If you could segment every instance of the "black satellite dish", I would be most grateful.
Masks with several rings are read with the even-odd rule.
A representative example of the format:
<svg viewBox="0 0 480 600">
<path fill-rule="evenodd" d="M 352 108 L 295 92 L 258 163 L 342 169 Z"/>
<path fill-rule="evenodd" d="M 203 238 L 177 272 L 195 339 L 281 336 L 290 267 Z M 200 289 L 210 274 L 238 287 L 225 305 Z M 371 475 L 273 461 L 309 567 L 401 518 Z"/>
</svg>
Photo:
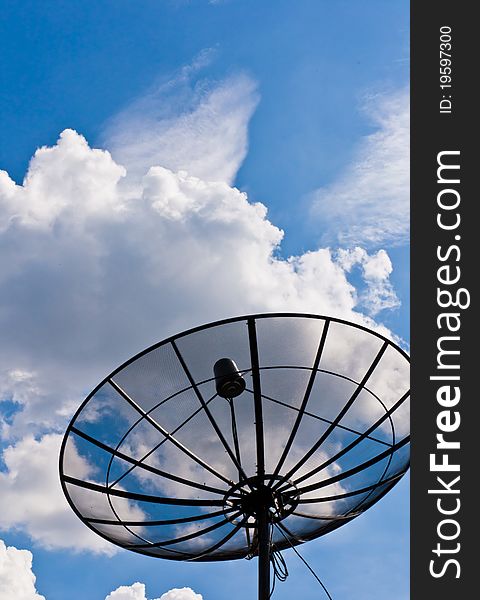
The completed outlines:
<svg viewBox="0 0 480 600">
<path fill-rule="evenodd" d="M 350 521 L 373 505 L 398 482 L 409 466 L 409 358 L 403 350 L 378 333 L 340 319 L 302 314 L 282 313 L 239 317 L 213 323 L 173 336 L 145 350 L 114 371 L 84 401 L 69 424 L 60 452 L 60 476 L 63 490 L 73 510 L 85 524 L 102 537 L 126 549 L 160 558 L 191 561 L 212 561 L 259 557 L 259 600 L 270 596 L 270 562 L 284 549 L 317 538 Z"/>
</svg>

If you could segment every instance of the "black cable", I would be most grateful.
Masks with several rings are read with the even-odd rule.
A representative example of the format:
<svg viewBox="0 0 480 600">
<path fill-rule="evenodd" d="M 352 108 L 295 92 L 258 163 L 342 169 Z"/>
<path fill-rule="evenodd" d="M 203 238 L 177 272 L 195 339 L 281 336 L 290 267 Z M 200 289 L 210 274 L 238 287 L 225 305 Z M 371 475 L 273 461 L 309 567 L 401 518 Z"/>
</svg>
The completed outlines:
<svg viewBox="0 0 480 600">
<path fill-rule="evenodd" d="M 325 586 L 318 576 L 304 558 L 300 554 L 290 540 L 276 524 L 278 530 L 287 541 L 293 550 L 296 554 L 309 570 L 314 577 L 321 586 L 327 596 L 329 600 L 333 600 L 330 594 Z"/>
<path fill-rule="evenodd" d="M 289 574 L 287 566 L 284 558 L 281 552 L 274 550 L 271 554 L 271 559 L 274 575 L 275 578 L 282 582 L 286 581 Z"/>
<path fill-rule="evenodd" d="M 287 566 L 284 558 L 280 551 L 274 550 L 273 539 L 273 526 L 270 529 L 270 548 L 272 549 L 270 555 L 270 559 L 272 567 L 273 575 L 272 581 L 272 585 L 269 596 L 269 599 L 272 598 L 277 580 L 282 582 L 286 581 L 289 574 Z"/>
</svg>

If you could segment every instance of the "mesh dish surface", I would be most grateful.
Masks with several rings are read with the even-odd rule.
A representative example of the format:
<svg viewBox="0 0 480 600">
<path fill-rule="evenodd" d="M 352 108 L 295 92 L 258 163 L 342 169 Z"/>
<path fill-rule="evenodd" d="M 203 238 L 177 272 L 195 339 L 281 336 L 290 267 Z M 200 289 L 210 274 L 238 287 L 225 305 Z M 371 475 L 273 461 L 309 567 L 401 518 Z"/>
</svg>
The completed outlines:
<svg viewBox="0 0 480 600">
<path fill-rule="evenodd" d="M 321 536 L 363 513 L 393 487 L 409 468 L 409 358 L 405 352 L 383 336 L 360 326 L 329 317 L 288 313 L 276 313 L 234 318 L 207 325 L 171 337 L 140 353 L 109 375 L 83 402 L 66 431 L 60 454 L 60 477 L 65 496 L 80 519 L 97 534 L 126 549 L 167 559 L 208 561 L 244 558 L 256 554 L 256 518 L 250 504 L 262 492 L 271 500 L 272 544 L 277 551 Z M 212 365 L 221 358 L 232 358 L 246 383 L 244 392 L 230 400 L 217 395 Z"/>
</svg>

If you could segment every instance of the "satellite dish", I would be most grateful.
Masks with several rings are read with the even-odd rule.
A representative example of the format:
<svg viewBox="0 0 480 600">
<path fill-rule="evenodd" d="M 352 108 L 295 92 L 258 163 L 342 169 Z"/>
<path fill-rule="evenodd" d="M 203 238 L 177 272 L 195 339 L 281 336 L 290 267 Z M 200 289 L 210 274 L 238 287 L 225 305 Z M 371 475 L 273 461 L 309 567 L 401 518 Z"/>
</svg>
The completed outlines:
<svg viewBox="0 0 480 600">
<path fill-rule="evenodd" d="M 373 505 L 399 481 L 409 466 L 409 359 L 406 352 L 378 333 L 339 319 L 307 314 L 279 313 L 239 317 L 208 324 L 168 338 L 130 359 L 99 384 L 80 406 L 67 429 L 60 452 L 60 478 L 65 495 L 75 513 L 93 531 L 117 545 L 142 554 L 173 560 L 211 561 L 258 557 L 260 600 L 270 596 L 270 562 L 273 554 L 323 535 L 349 522 Z"/>
</svg>

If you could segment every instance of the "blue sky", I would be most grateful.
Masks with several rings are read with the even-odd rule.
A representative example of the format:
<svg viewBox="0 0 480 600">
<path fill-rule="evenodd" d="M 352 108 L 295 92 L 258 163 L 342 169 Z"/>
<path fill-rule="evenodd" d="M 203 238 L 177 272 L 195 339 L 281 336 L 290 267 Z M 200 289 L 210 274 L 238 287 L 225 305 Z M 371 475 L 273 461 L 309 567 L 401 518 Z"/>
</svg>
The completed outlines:
<svg viewBox="0 0 480 600">
<path fill-rule="evenodd" d="M 90 389 L 118 364 L 146 346 L 187 327 L 236 314 L 283 309 L 332 314 L 388 330 L 406 346 L 409 338 L 408 269 L 408 4 L 403 1 L 262 1 L 241 0 L 49 2 L 3 2 L 0 26 L 0 170 L 0 242 L 2 255 L 0 316 L 2 328 L 0 402 L 0 491 L 8 505 L 0 518 L 0 537 L 9 546 L 32 551 L 37 591 L 48 600 L 103 599 L 121 585 L 145 582 L 148 599 L 158 598 L 172 588 L 190 587 L 207 600 L 224 599 L 227 584 L 231 600 L 254 596 L 255 564 L 244 561 L 208 566 L 157 561 L 121 551 L 110 557 L 68 519 L 63 499 L 51 492 L 56 484 L 55 444 L 73 411 Z M 347 526 L 300 549 L 327 584 L 335 600 L 352 598 L 405 600 L 408 596 L 408 482 L 404 480 L 373 509 Z M 295 557 L 286 552 L 291 575 L 275 592 L 277 600 L 301 593 L 306 600 L 318 597 L 317 584 Z M 36 149 L 47 146 L 34 157 L 27 180 L 22 184 Z M 217 271 L 225 263 L 236 276 Z M 30 480 L 36 493 L 24 491 Z"/>
</svg>

